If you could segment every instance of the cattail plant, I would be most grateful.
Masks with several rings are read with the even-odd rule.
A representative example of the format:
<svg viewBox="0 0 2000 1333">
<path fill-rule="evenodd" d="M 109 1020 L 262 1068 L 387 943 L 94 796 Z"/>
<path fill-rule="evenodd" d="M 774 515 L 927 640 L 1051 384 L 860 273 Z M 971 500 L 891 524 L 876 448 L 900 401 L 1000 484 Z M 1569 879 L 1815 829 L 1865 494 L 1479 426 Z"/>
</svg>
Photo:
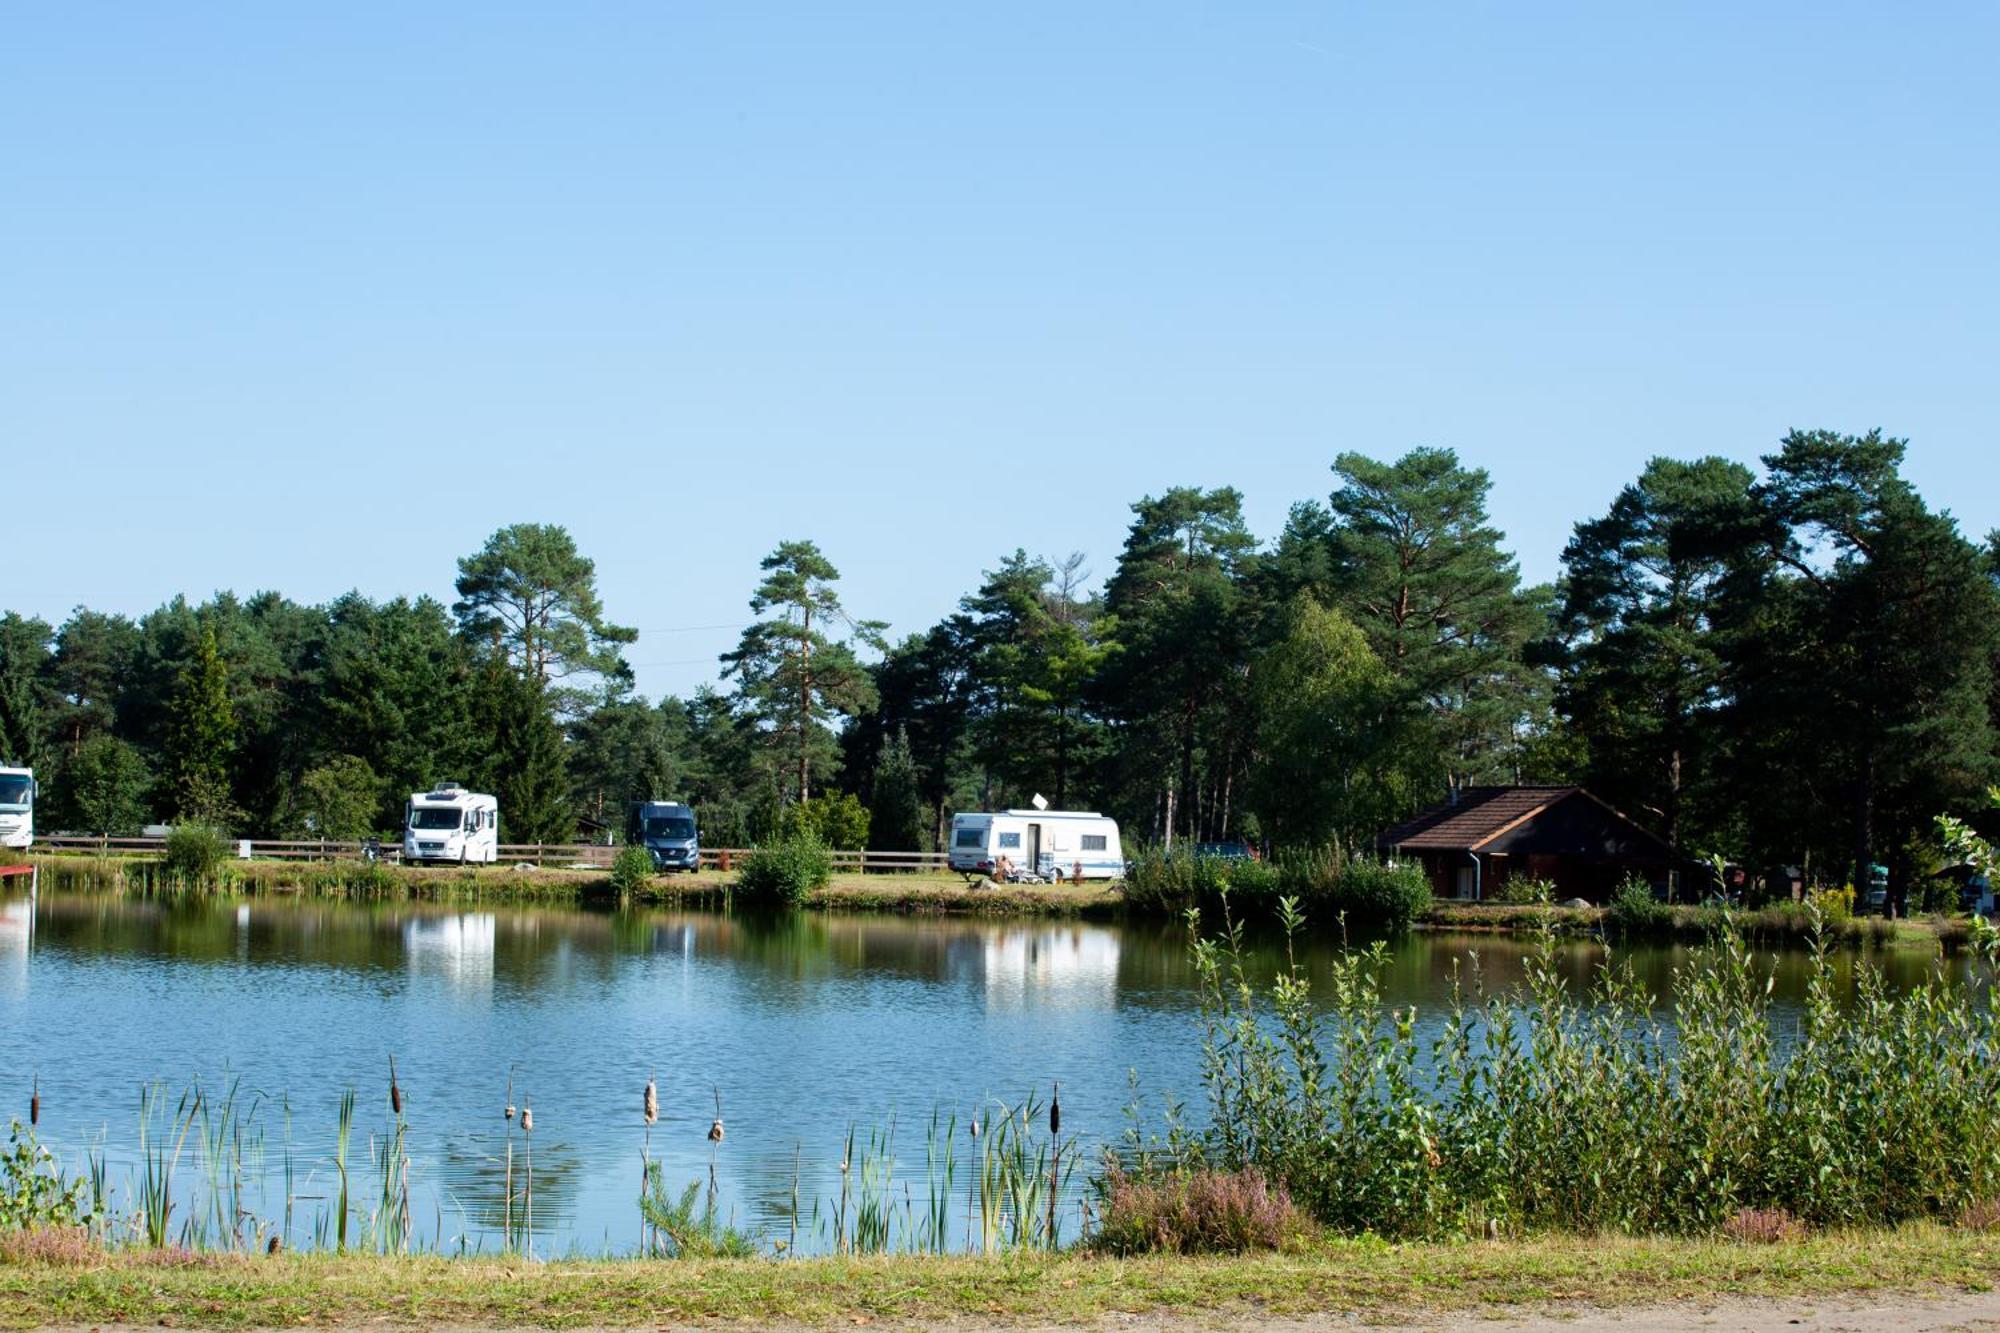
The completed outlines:
<svg viewBox="0 0 2000 1333">
<path fill-rule="evenodd" d="M 31 1128 L 38 1126 L 41 1107 L 41 1100 L 39 1094 L 39 1080 L 37 1074 L 34 1080 L 30 1103 L 30 1124 Z"/>
<path fill-rule="evenodd" d="M 397 1077 L 394 1057 L 392 1053 L 389 1057 L 389 1094 L 391 1110 L 394 1115 L 400 1117 L 403 1109 L 403 1100 Z"/>
</svg>

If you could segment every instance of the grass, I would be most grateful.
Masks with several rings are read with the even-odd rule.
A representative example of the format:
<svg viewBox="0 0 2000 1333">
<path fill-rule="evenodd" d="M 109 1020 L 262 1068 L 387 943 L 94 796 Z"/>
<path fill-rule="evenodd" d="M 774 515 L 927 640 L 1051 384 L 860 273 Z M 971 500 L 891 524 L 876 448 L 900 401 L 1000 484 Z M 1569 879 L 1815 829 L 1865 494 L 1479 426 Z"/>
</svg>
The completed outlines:
<svg viewBox="0 0 2000 1333">
<path fill-rule="evenodd" d="M 1604 930 L 1608 909 L 1599 906 L 1580 908 L 1435 899 L 1418 915 L 1417 928 L 1476 933 L 1487 932 L 1532 935 L 1542 929 L 1544 921 L 1559 935 L 1598 935 Z M 1966 917 L 1929 916 L 1891 920 L 1872 915 L 1828 923 L 1830 941 L 1841 946 L 1866 946 L 1956 950 L 1970 943 L 1971 931 Z M 1731 920 L 1739 933 L 1754 944 L 1808 943 L 1811 929 L 1803 913 L 1778 907 L 1736 912 Z M 1679 904 L 1665 909 L 1661 932 L 1638 942 L 1702 943 L 1720 923 L 1714 909 Z"/>
<path fill-rule="evenodd" d="M 364 1322 L 565 1327 L 751 1320 L 821 1325 L 880 1319 L 929 1324 L 962 1317 L 1066 1323 L 1126 1312 L 1302 1313 L 1332 1310 L 1375 1317 L 1585 1304 L 1606 1308 L 1737 1298 L 1827 1297 L 1844 1293 L 1989 1290 L 2000 1253 L 2000 1235 L 1914 1224 L 1894 1230 L 1821 1234 L 1793 1244 L 1751 1245 L 1723 1240 L 1566 1239 L 1393 1245 L 1370 1239 L 1322 1242 L 1294 1253 L 1213 1259 L 1014 1255 L 999 1259 L 926 1257 L 683 1261 L 466 1259 L 79 1252 L 0 1263 L 0 1327 L 117 1323 L 228 1328 Z"/>
<path fill-rule="evenodd" d="M 610 873 L 599 869 L 475 867 L 364 866 L 357 862 L 228 862 L 226 890 L 234 893 L 450 901 L 571 903 L 615 897 Z M 827 885 L 809 894 L 802 905 L 809 910 L 1013 916 L 1110 917 L 1120 914 L 1120 897 L 1105 883 L 1080 886 L 972 884 L 958 874 L 928 872 L 867 874 L 836 871 Z M 142 888 L 157 858 L 36 854 L 27 859 L 40 866 L 45 888 L 92 890 Z M 654 875 L 628 897 L 635 902 L 722 907 L 738 880 L 734 872 L 706 870 L 694 874 Z"/>
</svg>

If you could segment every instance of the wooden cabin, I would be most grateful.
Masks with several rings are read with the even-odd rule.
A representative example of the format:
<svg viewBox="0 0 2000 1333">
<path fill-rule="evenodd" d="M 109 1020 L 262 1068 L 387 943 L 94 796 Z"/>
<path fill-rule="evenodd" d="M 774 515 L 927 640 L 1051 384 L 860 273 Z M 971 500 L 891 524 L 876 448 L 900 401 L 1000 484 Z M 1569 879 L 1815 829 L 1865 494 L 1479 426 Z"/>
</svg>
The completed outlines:
<svg viewBox="0 0 2000 1333">
<path fill-rule="evenodd" d="M 1687 862 L 1671 845 L 1579 786 L 1516 785 L 1460 788 L 1453 797 L 1382 833 L 1375 842 L 1380 852 L 1422 865 L 1438 898 L 1472 901 L 1499 897 L 1502 886 L 1516 878 L 1551 881 L 1556 902 L 1576 898 L 1602 904 L 1628 877 L 1643 879 L 1662 895 Z"/>
</svg>

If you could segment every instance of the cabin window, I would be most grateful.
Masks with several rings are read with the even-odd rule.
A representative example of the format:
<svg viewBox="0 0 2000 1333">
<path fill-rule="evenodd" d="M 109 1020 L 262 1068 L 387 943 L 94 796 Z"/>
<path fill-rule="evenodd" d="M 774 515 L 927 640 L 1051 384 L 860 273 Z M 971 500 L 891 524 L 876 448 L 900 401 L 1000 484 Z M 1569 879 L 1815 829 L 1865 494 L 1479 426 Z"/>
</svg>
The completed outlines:
<svg viewBox="0 0 2000 1333">
<path fill-rule="evenodd" d="M 955 831 L 954 844 L 957 849 L 981 849 L 984 845 L 984 836 L 985 830 L 978 828 L 962 828 Z"/>
<path fill-rule="evenodd" d="M 1100 852 L 1108 850 L 1108 835 L 1098 834 L 1096 835 L 1081 835 L 1081 849 L 1085 851 Z"/>
<path fill-rule="evenodd" d="M 1011 849 L 1018 850 L 1022 844 L 1022 835 L 1018 832 L 1004 832 L 999 835 L 998 845 L 1000 849 L 1005 850 Z"/>
</svg>

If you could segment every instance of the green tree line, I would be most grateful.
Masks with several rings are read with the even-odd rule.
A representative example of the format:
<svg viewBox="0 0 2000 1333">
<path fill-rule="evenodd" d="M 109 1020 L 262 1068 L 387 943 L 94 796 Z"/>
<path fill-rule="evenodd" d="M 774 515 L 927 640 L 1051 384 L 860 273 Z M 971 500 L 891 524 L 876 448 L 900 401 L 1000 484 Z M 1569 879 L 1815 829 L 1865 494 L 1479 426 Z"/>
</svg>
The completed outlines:
<svg viewBox="0 0 2000 1333">
<path fill-rule="evenodd" d="M 627 801 L 670 796 L 696 803 L 711 844 L 746 844 L 795 827 L 884 849 L 938 846 L 954 810 L 1020 805 L 1039 792 L 1058 807 L 1105 809 L 1140 843 L 1243 837 L 1277 845 L 1364 844 L 1382 827 L 1459 787 L 1490 782 L 1580 782 L 1695 855 L 1719 849 L 1754 864 L 1797 863 L 1833 882 L 1878 861 L 1911 875 L 1938 813 L 1974 816 L 2000 772 L 2000 537 L 1975 544 L 1904 479 L 1902 440 L 1799 430 L 1753 468 L 1723 458 L 1657 459 L 1569 537 L 1556 583 L 1530 587 L 1488 516 L 1489 476 L 1443 449 L 1417 449 L 1393 460 L 1338 454 L 1325 496 L 1296 504 L 1274 538 L 1251 533 L 1236 489 L 1175 488 L 1138 501 L 1113 566 L 1099 580 L 1082 559 L 1007 553 L 937 624 L 899 638 L 843 605 L 838 571 L 812 540 L 783 541 L 746 582 L 753 621 L 719 663 L 719 685 L 652 702 L 637 694 L 623 653 L 637 634 L 606 619 L 591 564 L 561 527 L 516 524 L 460 562 L 455 603 L 357 595 L 305 607 L 273 593 L 172 603 L 136 620 L 80 608 L 60 627 L 10 613 L 0 620 L 0 754 L 44 773 L 45 826 L 122 831 L 154 818 L 200 818 L 248 830 L 345 836 L 395 827 L 405 793 L 450 776 L 499 794 L 508 841 L 598 836 L 621 828 Z"/>
</svg>

